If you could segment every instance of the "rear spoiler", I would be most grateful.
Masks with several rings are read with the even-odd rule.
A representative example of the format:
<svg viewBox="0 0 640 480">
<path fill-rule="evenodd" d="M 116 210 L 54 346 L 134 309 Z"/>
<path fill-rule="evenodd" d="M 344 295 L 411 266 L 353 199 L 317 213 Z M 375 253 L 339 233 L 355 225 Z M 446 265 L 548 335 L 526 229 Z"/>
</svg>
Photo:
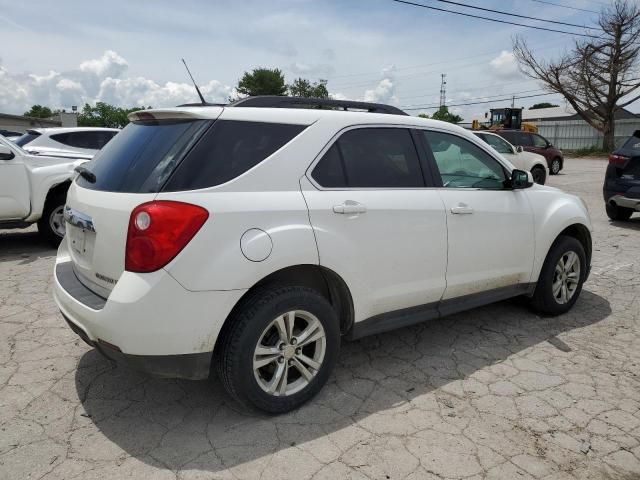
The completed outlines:
<svg viewBox="0 0 640 480">
<path fill-rule="evenodd" d="M 140 122 L 162 120 L 182 120 L 205 119 L 215 120 L 221 113 L 223 109 L 222 107 L 201 107 L 176 108 L 145 110 L 136 111 L 129 114 L 128 119 L 133 122 L 138 121 Z"/>
</svg>

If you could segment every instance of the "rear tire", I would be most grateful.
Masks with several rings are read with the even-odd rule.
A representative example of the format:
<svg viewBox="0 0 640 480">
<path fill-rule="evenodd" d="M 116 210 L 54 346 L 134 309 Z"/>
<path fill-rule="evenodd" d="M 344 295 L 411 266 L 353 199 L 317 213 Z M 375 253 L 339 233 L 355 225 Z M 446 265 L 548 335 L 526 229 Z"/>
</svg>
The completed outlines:
<svg viewBox="0 0 640 480">
<path fill-rule="evenodd" d="M 535 166 L 531 169 L 531 173 L 535 183 L 542 185 L 544 185 L 546 180 L 546 171 L 544 167 L 537 165 L 539 166 Z"/>
<path fill-rule="evenodd" d="M 553 159 L 549 168 L 551 176 L 552 175 L 557 175 L 560 171 L 562 167 L 562 163 L 559 157 L 557 157 Z"/>
<path fill-rule="evenodd" d="M 540 313 L 553 316 L 565 313 L 571 309 L 580 295 L 587 271 L 586 256 L 583 246 L 577 239 L 563 235 L 557 238 L 548 253 L 541 271 L 531 302 L 532 307 Z"/>
<path fill-rule="evenodd" d="M 340 345 L 340 330 L 337 314 L 329 302 L 314 289 L 295 286 L 273 286 L 259 289 L 249 295 L 229 318 L 216 353 L 215 361 L 219 376 L 227 392 L 245 406 L 274 414 L 288 412 L 300 406 L 317 394 L 327 381 L 336 361 Z"/>
<path fill-rule="evenodd" d="M 54 247 L 58 246 L 64 236 L 65 230 L 65 225 L 63 216 L 66 199 L 66 195 L 57 194 L 47 199 L 42 216 L 38 222 L 38 230 L 41 236 Z"/>
<path fill-rule="evenodd" d="M 612 220 L 617 221 L 626 221 L 630 218 L 633 213 L 633 210 L 628 208 L 620 207 L 614 204 L 608 203 L 607 202 L 606 206 L 606 213 L 608 217 Z"/>
</svg>

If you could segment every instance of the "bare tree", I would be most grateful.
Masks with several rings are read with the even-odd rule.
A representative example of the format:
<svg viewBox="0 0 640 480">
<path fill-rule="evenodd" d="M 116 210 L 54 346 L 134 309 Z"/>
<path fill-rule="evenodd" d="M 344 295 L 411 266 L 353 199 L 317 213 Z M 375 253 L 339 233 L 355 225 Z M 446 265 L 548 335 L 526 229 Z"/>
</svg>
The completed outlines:
<svg viewBox="0 0 640 480">
<path fill-rule="evenodd" d="M 590 31 L 591 36 L 584 40 L 577 40 L 573 49 L 556 60 L 547 61 L 536 58 L 522 37 L 516 37 L 513 42 L 513 50 L 522 72 L 531 77 L 542 82 L 547 90 L 561 94 L 584 120 L 604 135 L 603 148 L 608 151 L 614 150 L 615 126 L 614 117 L 617 110 L 626 106 L 640 98 L 640 71 L 638 67 L 638 54 L 640 50 L 640 8 L 628 0 L 617 0 L 611 5 L 603 9 L 599 17 L 598 23 L 602 31 Z"/>
</svg>

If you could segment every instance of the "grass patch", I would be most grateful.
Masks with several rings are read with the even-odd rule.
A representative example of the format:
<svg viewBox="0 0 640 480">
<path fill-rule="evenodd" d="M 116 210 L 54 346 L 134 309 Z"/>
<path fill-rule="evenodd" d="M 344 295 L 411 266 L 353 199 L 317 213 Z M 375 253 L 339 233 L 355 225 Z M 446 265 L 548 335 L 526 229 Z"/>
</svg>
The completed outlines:
<svg viewBox="0 0 640 480">
<path fill-rule="evenodd" d="M 595 145 L 592 146 L 578 149 L 571 151 L 572 154 L 578 156 L 606 156 L 609 152 L 602 149 L 602 147 Z"/>
</svg>

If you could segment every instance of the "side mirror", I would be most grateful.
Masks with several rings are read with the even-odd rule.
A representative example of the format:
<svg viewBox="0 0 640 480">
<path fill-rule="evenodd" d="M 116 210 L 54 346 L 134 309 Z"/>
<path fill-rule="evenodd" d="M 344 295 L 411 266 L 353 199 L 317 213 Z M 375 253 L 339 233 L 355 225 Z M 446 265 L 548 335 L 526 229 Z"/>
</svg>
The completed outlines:
<svg viewBox="0 0 640 480">
<path fill-rule="evenodd" d="M 6 145 L 2 144 L 0 144 L 0 160 L 9 160 L 14 159 L 15 155 L 11 149 Z"/>
<path fill-rule="evenodd" d="M 522 153 L 524 151 L 523 147 L 519 145 L 519 146 L 516 147 L 516 152 L 518 153 Z"/>
<path fill-rule="evenodd" d="M 512 189 L 522 189 L 530 187 L 533 185 L 533 179 L 530 173 L 522 170 L 514 169 L 511 174 L 510 185 Z"/>
</svg>

